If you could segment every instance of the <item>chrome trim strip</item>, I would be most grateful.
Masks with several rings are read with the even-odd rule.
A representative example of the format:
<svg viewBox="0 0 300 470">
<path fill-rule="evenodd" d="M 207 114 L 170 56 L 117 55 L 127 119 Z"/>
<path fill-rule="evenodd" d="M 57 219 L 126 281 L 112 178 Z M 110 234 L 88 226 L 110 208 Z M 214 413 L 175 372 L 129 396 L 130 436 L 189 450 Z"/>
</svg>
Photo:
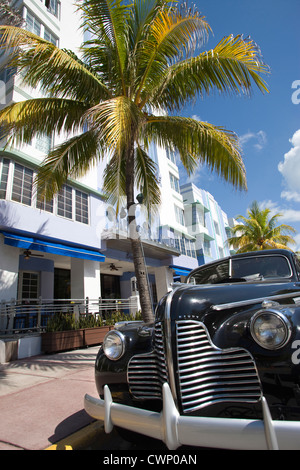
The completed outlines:
<svg viewBox="0 0 300 470">
<path fill-rule="evenodd" d="M 232 275 L 232 258 L 229 258 L 229 276 L 231 279 Z"/>
<path fill-rule="evenodd" d="M 165 328 L 165 341 L 166 351 L 165 349 L 166 357 L 166 364 L 168 372 L 169 378 L 169 383 L 174 402 L 177 403 L 177 396 L 175 380 L 174 362 L 173 359 L 171 337 L 172 339 L 171 328 L 171 305 L 174 294 L 179 287 L 171 291 L 168 295 L 166 300 L 164 324 Z"/>
<path fill-rule="evenodd" d="M 275 300 L 279 299 L 299 297 L 300 296 L 300 292 L 292 292 L 288 294 L 279 294 L 279 295 L 263 297 L 251 299 L 240 301 L 214 305 L 211 308 L 218 311 L 232 308 L 236 307 L 245 306 L 253 304 L 267 300 Z"/>
</svg>

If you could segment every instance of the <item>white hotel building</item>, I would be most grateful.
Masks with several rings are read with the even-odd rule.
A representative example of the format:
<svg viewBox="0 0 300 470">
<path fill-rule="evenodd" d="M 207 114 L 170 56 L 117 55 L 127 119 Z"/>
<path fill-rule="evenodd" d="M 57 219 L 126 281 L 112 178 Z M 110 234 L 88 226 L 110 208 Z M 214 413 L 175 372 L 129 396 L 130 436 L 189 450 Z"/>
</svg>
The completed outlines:
<svg viewBox="0 0 300 470">
<path fill-rule="evenodd" d="M 129 240 L 126 235 L 126 217 L 122 219 L 122 212 L 116 219 L 112 208 L 105 203 L 101 190 L 101 168 L 94 169 L 80 180 L 69 180 L 51 204 L 43 205 L 33 190 L 34 177 L 46 153 L 57 141 L 57 136 L 47 136 L 21 148 L 4 148 L 5 140 L 0 141 L 0 300 L 3 309 L 12 298 L 21 303 L 47 300 L 102 299 L 127 299 L 136 294 L 134 279 L 134 270 Z M 152 147 L 151 154 L 158 167 L 162 201 L 159 214 L 150 224 L 140 217 L 140 234 L 143 244 L 150 283 L 152 287 L 154 305 L 161 296 L 169 290 L 172 282 L 181 278 L 198 265 L 230 254 L 226 242 L 229 223 L 226 215 L 211 195 L 191 184 L 180 185 L 179 172 L 174 155 L 164 149 Z M 45 5 L 45 0 L 21 0 L 14 2 L 14 6 L 20 6 L 25 23 L 24 27 L 55 43 L 61 48 L 76 50 L 82 42 L 82 33 L 78 29 L 79 22 L 74 10 L 72 0 L 51 0 L 49 9 Z M 5 97 L 0 102 L 7 104 L 36 96 L 39 91 L 22 88 L 18 75 L 4 66 L 0 72 L 0 79 L 5 85 Z M 7 327 L 3 315 L 0 319 L 0 336 Z M 9 328 L 12 332 L 21 325 L 10 324 Z"/>
</svg>

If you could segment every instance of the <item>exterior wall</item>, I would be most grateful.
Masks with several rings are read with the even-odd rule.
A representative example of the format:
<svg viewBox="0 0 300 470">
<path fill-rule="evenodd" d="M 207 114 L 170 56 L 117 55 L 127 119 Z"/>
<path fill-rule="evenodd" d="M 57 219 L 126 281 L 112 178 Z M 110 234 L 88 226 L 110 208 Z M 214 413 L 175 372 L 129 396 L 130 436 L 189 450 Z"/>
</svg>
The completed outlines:
<svg viewBox="0 0 300 470">
<path fill-rule="evenodd" d="M 9 300 L 16 297 L 17 289 L 18 278 L 19 262 L 19 254 L 13 247 L 9 247 L 4 244 L 2 236 L 0 236 L 0 261 L 1 259 L 0 268 L 0 300 Z"/>
</svg>

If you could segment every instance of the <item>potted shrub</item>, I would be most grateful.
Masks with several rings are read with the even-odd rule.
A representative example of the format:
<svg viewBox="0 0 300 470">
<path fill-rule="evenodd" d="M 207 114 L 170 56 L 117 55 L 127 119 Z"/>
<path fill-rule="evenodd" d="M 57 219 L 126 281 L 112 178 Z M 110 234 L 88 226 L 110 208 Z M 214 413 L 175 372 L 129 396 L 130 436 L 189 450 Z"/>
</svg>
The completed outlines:
<svg viewBox="0 0 300 470">
<path fill-rule="evenodd" d="M 86 315 L 81 315 L 79 321 L 79 328 L 83 329 L 84 335 L 84 346 L 88 346 L 100 344 L 103 342 L 104 337 L 109 330 L 113 328 L 113 324 L 107 324 L 100 316 L 96 317 L 91 314 Z"/>
<path fill-rule="evenodd" d="M 84 346 L 84 330 L 79 328 L 74 314 L 62 313 L 55 313 L 48 321 L 46 331 L 42 335 L 42 351 L 46 353 L 58 352 L 69 349 L 79 348 Z"/>
<path fill-rule="evenodd" d="M 114 311 L 111 315 L 107 315 L 104 321 L 99 315 L 96 319 L 94 315 L 89 315 L 83 316 L 79 321 L 80 327 L 84 329 L 84 338 L 85 346 L 89 346 L 102 343 L 105 335 L 109 331 L 114 328 L 114 325 L 118 322 L 123 321 L 127 321 L 142 320 L 141 313 L 139 312 L 134 316 L 125 314 L 119 311 Z"/>
<path fill-rule="evenodd" d="M 42 335 L 42 351 L 45 353 L 50 353 L 90 346 L 102 343 L 105 335 L 109 330 L 113 329 L 116 322 L 123 321 L 128 321 L 142 319 L 139 313 L 135 318 L 131 315 L 127 315 L 117 311 L 113 313 L 103 320 L 100 315 L 96 316 L 92 314 L 81 315 L 77 321 L 74 314 L 66 313 L 55 313 L 48 321 L 46 330 Z"/>
</svg>

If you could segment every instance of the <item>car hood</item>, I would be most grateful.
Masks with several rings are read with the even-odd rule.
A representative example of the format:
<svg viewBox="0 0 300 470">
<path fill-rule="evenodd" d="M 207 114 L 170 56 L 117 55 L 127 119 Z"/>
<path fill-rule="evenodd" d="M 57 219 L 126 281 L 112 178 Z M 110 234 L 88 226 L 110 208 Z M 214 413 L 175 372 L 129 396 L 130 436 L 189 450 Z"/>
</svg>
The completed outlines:
<svg viewBox="0 0 300 470">
<path fill-rule="evenodd" d="M 218 310 L 230 310 L 233 308 L 242 308 L 242 306 L 234 306 L 231 308 L 227 304 L 253 300 L 253 305 L 261 303 L 266 298 L 284 295 L 284 300 L 280 303 L 290 303 L 289 294 L 291 299 L 300 291 L 300 284 L 293 282 L 279 282 L 265 283 L 261 282 L 259 283 L 242 283 L 215 285 L 180 285 L 180 287 L 175 288 L 173 292 L 168 294 L 172 297 L 170 312 L 170 316 L 172 320 L 188 318 L 193 318 L 202 321 L 207 313 Z"/>
</svg>

